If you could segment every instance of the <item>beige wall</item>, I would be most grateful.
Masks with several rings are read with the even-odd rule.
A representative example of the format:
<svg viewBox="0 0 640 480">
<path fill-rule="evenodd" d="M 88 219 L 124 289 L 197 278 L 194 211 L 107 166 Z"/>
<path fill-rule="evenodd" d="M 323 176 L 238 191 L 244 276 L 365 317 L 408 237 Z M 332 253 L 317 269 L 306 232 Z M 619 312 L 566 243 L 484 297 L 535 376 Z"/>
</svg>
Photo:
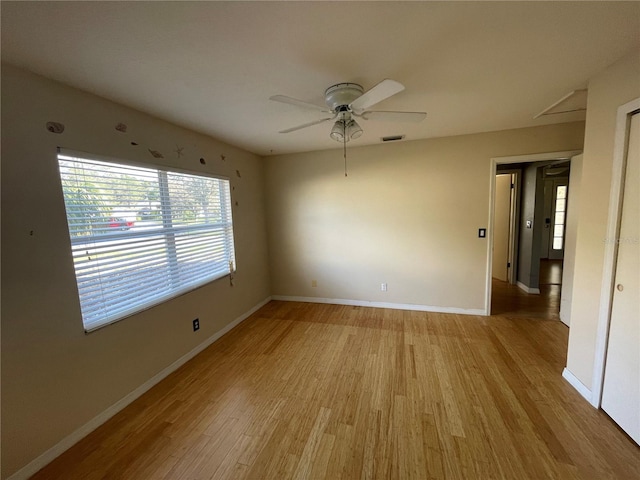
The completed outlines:
<svg viewBox="0 0 640 480">
<path fill-rule="evenodd" d="M 581 381 L 587 388 L 591 389 L 594 369 L 597 327 L 604 260 L 606 230 L 607 226 L 617 108 L 622 105 L 640 96 L 640 51 L 634 51 L 593 78 L 589 83 L 589 89 L 581 186 L 580 209 L 576 245 L 574 283 L 571 310 L 571 324 L 567 364 L 567 369 Z"/>
<path fill-rule="evenodd" d="M 569 325 L 571 318 L 571 301 L 573 289 L 573 283 L 575 267 L 575 251 L 580 207 L 582 166 L 583 154 L 572 157 L 569 184 L 566 219 L 562 279 L 562 284 L 559 315 L 561 319 L 565 324 Z"/>
<path fill-rule="evenodd" d="M 264 214 L 262 161 L 259 157 L 105 100 L 4 65 L 2 69 L 2 478 L 7 477 L 90 420 L 270 295 Z M 56 158 L 56 146 L 131 160 L 229 176 L 233 185 L 234 219 L 238 270 L 233 288 L 225 278 L 85 336 L 81 319 Z M 44 128 L 47 121 L 59 121 L 67 127 L 62 135 L 51 134 Z M 128 134 L 117 132 L 113 127 L 120 122 L 128 124 Z M 201 331 L 192 333 L 192 318 L 200 317 Z M 148 153 L 149 148 L 162 152 L 166 158 L 156 160 Z M 185 156 L 177 159 L 176 146 L 184 147 Z M 200 156 L 207 160 L 206 167 L 199 163 Z"/>
<path fill-rule="evenodd" d="M 272 290 L 273 295 L 328 298 L 416 305 L 443 310 L 447 309 L 475 311 L 485 310 L 485 287 L 487 271 L 487 239 L 478 239 L 478 229 L 488 226 L 489 210 L 490 163 L 491 157 L 582 149 L 584 122 L 363 147 L 348 146 L 349 177 L 344 178 L 342 150 L 335 150 L 266 158 L 266 195 Z M 388 283 L 388 292 L 379 291 L 382 282 Z M 317 280 L 317 287 L 311 287 L 312 280 Z"/>
</svg>

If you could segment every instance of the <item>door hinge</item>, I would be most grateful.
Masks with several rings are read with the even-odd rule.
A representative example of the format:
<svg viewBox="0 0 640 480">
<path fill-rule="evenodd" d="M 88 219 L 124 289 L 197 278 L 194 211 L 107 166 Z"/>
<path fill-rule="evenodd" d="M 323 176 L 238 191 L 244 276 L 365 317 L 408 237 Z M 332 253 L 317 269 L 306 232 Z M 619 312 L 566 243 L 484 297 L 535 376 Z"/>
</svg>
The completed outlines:
<svg viewBox="0 0 640 480">
<path fill-rule="evenodd" d="M 512 183 L 511 182 L 510 188 L 513 189 L 515 185 Z"/>
<path fill-rule="evenodd" d="M 511 266 L 510 262 L 507 263 L 507 268 L 510 268 Z"/>
</svg>

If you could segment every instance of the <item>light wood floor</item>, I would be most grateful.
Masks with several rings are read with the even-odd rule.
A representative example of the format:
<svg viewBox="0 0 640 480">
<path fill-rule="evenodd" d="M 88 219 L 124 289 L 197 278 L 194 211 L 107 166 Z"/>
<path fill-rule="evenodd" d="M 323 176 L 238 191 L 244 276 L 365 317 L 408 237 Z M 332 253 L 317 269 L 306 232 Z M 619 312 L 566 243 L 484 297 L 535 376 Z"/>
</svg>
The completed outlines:
<svg viewBox="0 0 640 480">
<path fill-rule="evenodd" d="M 311 478 L 328 479 L 640 479 L 640 451 L 603 412 L 594 409 L 562 379 L 568 330 L 561 322 L 500 316 L 482 317 L 273 301 L 37 474 L 35 479 L 268 479 Z"/>
<path fill-rule="evenodd" d="M 562 260 L 542 260 L 540 266 L 540 280 L 539 284 L 540 294 L 528 294 L 515 285 L 511 285 L 503 281 L 493 278 L 492 283 L 492 300 L 491 311 L 493 315 L 499 315 L 512 319 L 519 318 L 560 320 L 559 316 L 562 270 Z"/>
<path fill-rule="evenodd" d="M 539 279 L 540 285 L 562 285 L 563 260 L 558 260 L 542 259 L 540 262 Z"/>
</svg>

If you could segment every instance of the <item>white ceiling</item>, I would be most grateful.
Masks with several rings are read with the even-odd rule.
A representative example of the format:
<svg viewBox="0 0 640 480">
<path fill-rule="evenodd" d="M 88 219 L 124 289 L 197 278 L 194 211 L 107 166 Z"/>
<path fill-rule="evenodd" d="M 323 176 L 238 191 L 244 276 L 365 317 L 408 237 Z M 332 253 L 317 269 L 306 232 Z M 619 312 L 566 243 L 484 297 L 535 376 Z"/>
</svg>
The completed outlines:
<svg viewBox="0 0 640 480">
<path fill-rule="evenodd" d="M 271 95 L 282 94 L 323 105 L 323 90 L 339 82 L 357 82 L 367 89 L 387 77 L 405 84 L 406 90 L 374 107 L 380 110 L 428 111 L 427 119 L 419 124 L 361 122 L 365 132 L 353 145 L 377 144 L 383 135 L 406 134 L 407 140 L 531 126 L 584 119 L 584 112 L 553 115 L 533 120 L 533 116 L 571 91 L 585 87 L 589 77 L 640 45 L 640 2 L 26 2 L 2 2 L 2 60 L 217 138 L 262 155 L 317 150 L 340 147 L 329 138 L 330 122 L 287 134 L 278 134 L 279 130 L 321 118 L 324 114 L 267 100 Z"/>
</svg>

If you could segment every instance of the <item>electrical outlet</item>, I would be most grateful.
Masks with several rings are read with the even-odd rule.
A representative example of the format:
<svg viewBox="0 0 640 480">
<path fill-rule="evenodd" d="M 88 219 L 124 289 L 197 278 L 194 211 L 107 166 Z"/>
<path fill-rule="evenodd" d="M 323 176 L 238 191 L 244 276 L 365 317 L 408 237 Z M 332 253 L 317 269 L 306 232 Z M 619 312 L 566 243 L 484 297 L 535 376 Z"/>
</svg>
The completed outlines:
<svg viewBox="0 0 640 480">
<path fill-rule="evenodd" d="M 194 332 L 198 330 L 199 330 L 200 326 L 199 319 L 197 318 L 193 320 L 193 330 Z"/>
<path fill-rule="evenodd" d="M 317 280 L 312 280 L 311 283 L 311 287 L 317 287 Z"/>
<path fill-rule="evenodd" d="M 387 283 L 381 283 L 381 291 L 386 292 L 387 290 Z"/>
</svg>

